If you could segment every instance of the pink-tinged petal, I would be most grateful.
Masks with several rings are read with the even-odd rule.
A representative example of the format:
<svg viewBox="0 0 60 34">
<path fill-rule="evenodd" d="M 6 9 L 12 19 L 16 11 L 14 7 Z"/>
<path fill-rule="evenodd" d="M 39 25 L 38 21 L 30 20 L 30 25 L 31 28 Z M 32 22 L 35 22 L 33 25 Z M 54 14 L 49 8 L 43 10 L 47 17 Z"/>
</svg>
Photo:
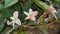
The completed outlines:
<svg viewBox="0 0 60 34">
<path fill-rule="evenodd" d="M 34 15 L 37 16 L 38 12 L 36 11 L 34 11 Z"/>
<path fill-rule="evenodd" d="M 37 18 L 33 17 L 29 19 L 33 22 L 35 22 L 36 19 Z"/>
<path fill-rule="evenodd" d="M 50 11 L 48 10 L 43 13 L 46 14 L 46 15 L 50 13 Z"/>
<path fill-rule="evenodd" d="M 33 10 L 31 9 L 29 9 L 29 13 L 33 13 Z"/>
<path fill-rule="evenodd" d="M 57 13 L 57 11 L 55 10 L 52 12 Z"/>
<path fill-rule="evenodd" d="M 49 8 L 54 12 L 52 13 L 57 13 L 56 9 L 55 9 L 51 4 Z"/>
<path fill-rule="evenodd" d="M 53 6 L 51 4 L 48 8 L 48 10 L 43 13 L 48 14 L 52 11 L 53 13 L 57 13 L 57 12 Z"/>
<path fill-rule="evenodd" d="M 29 18 L 30 17 L 26 17 L 25 20 L 28 20 Z"/>
<path fill-rule="evenodd" d="M 24 14 L 27 15 L 30 13 L 24 11 Z"/>
<path fill-rule="evenodd" d="M 13 14 L 14 17 L 18 18 L 18 11 L 15 11 Z"/>
</svg>

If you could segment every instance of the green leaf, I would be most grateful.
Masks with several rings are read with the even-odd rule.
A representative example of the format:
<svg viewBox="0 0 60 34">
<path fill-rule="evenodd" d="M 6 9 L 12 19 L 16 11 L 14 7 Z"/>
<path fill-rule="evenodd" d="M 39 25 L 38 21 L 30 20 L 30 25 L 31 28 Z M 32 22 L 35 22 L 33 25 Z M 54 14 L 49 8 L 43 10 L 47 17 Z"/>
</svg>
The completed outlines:
<svg viewBox="0 0 60 34">
<path fill-rule="evenodd" d="M 8 26 L 6 26 L 2 32 L 0 33 L 3 34 L 7 34 L 5 33 L 12 29 L 12 27 Z"/>
<path fill-rule="evenodd" d="M 57 21 L 58 20 L 57 16 L 52 12 L 50 13 L 56 20 Z"/>
<path fill-rule="evenodd" d="M 4 8 L 3 4 L 0 4 L 0 10 Z"/>
<path fill-rule="evenodd" d="M 5 24 L 1 23 L 3 24 L 0 24 L 0 32 L 1 32 Z"/>
<path fill-rule="evenodd" d="M 32 2 L 33 2 L 38 6 L 44 10 L 47 10 L 48 5 L 38 0 L 32 0 Z"/>
<path fill-rule="evenodd" d="M 13 14 L 13 12 L 18 11 L 19 11 L 19 14 L 21 14 L 20 11 L 20 7 L 18 3 L 14 4 L 13 6 L 6 8 L 5 8 L 1 10 L 0 9 L 0 14 L 4 15 L 6 18 L 10 19 L 9 16 L 10 18 Z M 19 15 L 19 17 L 20 17 L 20 16 Z"/>
<path fill-rule="evenodd" d="M 57 3 L 59 6 L 60 4 L 60 0 L 54 0 L 56 4 Z"/>
<path fill-rule="evenodd" d="M 5 4 L 4 7 L 6 8 L 11 6 L 18 2 L 18 0 L 5 0 Z"/>
<path fill-rule="evenodd" d="M 30 10 L 28 9 L 31 8 L 31 1 L 30 0 L 26 0 L 23 4 L 22 8 L 24 12 L 25 11 L 26 11 Z"/>
<path fill-rule="evenodd" d="M 2 14 L 0 14 L 0 32 L 1 32 L 5 25 L 6 24 L 4 24 L 6 20 L 4 18 Z"/>
</svg>

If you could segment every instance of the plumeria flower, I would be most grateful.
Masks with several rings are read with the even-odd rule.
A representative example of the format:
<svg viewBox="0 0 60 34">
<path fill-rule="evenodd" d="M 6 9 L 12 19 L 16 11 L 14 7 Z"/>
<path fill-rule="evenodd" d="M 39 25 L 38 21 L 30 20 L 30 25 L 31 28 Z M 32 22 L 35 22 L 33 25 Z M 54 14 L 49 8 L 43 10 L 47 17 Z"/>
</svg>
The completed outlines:
<svg viewBox="0 0 60 34">
<path fill-rule="evenodd" d="M 19 27 L 21 24 L 21 22 L 18 17 L 18 11 L 15 11 L 13 14 L 13 16 L 9 18 L 12 20 L 11 22 L 7 21 L 7 25 L 12 25 L 14 30 L 15 26 L 16 23 Z"/>
<path fill-rule="evenodd" d="M 56 9 L 52 6 L 54 5 L 50 5 L 49 8 L 53 13 L 57 13 Z"/>
<path fill-rule="evenodd" d="M 38 12 L 36 11 L 31 10 L 33 9 L 29 9 L 29 13 L 24 11 L 24 14 L 28 16 L 24 19 L 27 20 L 29 19 L 34 22 L 36 20 L 35 16 L 37 16 Z"/>
<path fill-rule="evenodd" d="M 53 5 L 50 5 L 48 9 L 45 13 L 45 14 L 49 14 L 48 16 L 49 17 L 44 20 L 46 22 L 49 20 L 47 19 L 51 19 L 53 17 L 48 13 L 52 12 L 51 11 L 56 14 L 57 14 L 57 12 L 55 8 L 54 9 Z"/>
<path fill-rule="evenodd" d="M 43 13 L 48 14 L 51 12 L 55 13 L 56 15 L 57 13 L 57 12 L 55 8 L 54 9 L 53 5 L 51 5 L 47 8 L 49 9 Z"/>
</svg>

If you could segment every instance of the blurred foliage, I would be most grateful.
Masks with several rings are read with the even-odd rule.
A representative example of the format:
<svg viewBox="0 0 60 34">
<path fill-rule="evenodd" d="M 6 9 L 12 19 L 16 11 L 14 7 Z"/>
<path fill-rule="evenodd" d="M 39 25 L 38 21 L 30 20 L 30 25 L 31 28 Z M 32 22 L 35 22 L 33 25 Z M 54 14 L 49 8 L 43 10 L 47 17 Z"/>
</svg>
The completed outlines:
<svg viewBox="0 0 60 34">
<path fill-rule="evenodd" d="M 49 6 L 50 4 L 53 4 L 54 6 L 58 10 L 60 8 L 60 0 L 39 0 L 38 4 L 36 1 L 34 4 L 33 0 L 31 1 L 31 0 L 0 0 L 0 34 L 4 34 L 8 31 L 13 27 L 9 26 L 6 23 L 7 20 L 10 20 L 11 21 L 11 19 L 10 18 L 12 15 L 14 11 L 19 11 L 19 17 L 22 23 L 27 22 L 25 24 L 32 26 L 37 25 L 34 23 L 28 20 L 26 21 L 24 20 L 25 16 L 23 12 L 25 11 L 28 12 L 31 7 L 34 11 L 38 11 L 38 16 L 36 16 L 37 18 L 36 18 L 37 20 L 36 21 L 38 20 L 39 17 L 43 14 L 44 11 L 45 11 L 45 9 L 47 9 L 47 7 L 46 7 L 47 5 Z M 21 31 L 18 32 L 18 29 L 16 31 L 15 30 L 13 32 L 18 32 L 18 34 L 25 34 L 25 32 L 22 30 L 21 29 L 24 29 L 21 27 L 21 29 L 19 29 L 19 30 L 21 30 Z M 44 2 L 44 4 L 41 5 L 39 3 L 41 1 L 41 2 Z M 47 23 L 43 22 L 44 25 Z M 44 5 L 43 7 L 42 5 Z M 43 32 L 45 32 L 45 30 Z M 11 34 L 13 34 L 12 32 Z M 46 5 L 45 5 L 46 4 Z M 41 6 L 42 6 L 42 7 Z M 38 31 L 38 30 L 37 30 Z M 20 32 L 20 33 L 19 33 Z"/>
<path fill-rule="evenodd" d="M 5 5 L 4 6 L 5 8 L 10 6 L 13 5 L 19 1 L 17 0 L 5 0 Z"/>
</svg>

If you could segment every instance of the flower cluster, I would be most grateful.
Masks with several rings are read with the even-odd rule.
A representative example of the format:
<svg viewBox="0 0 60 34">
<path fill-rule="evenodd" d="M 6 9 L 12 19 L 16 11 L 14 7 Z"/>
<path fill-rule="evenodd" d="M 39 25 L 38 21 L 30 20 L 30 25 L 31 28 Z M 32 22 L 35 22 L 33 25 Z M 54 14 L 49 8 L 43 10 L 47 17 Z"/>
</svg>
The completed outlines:
<svg viewBox="0 0 60 34">
<path fill-rule="evenodd" d="M 12 20 L 11 22 L 7 21 L 7 25 L 12 25 L 13 27 L 13 29 L 10 29 L 12 30 L 16 28 L 15 25 L 18 24 L 16 25 L 21 26 L 21 22 L 19 18 L 18 17 L 18 11 L 15 11 L 13 14 L 13 16 L 9 18 Z M 34 11 L 31 9 L 29 9 L 29 12 L 24 11 L 24 13 L 27 17 L 24 19 L 26 20 L 30 19 L 33 23 L 34 22 L 36 21 L 36 17 L 34 16 L 37 16 L 38 12 L 39 11 Z M 51 10 L 53 13 L 57 13 L 57 12 L 53 6 L 51 5 L 50 5 L 47 12 L 49 13 Z M 8 31 L 10 32 L 12 31 Z M 46 20 L 45 19 L 45 21 L 46 21 Z"/>
<path fill-rule="evenodd" d="M 18 17 L 18 11 L 15 11 L 13 14 L 13 16 L 9 18 L 12 20 L 11 22 L 7 21 L 7 25 L 12 25 L 13 27 L 13 29 L 15 29 L 15 25 L 16 23 L 19 27 L 21 24 L 21 22 L 19 18 Z M 35 16 L 37 16 L 38 12 L 36 11 L 31 10 L 33 9 L 29 9 L 29 13 L 24 11 L 24 14 L 28 16 L 24 19 L 26 20 L 29 19 L 34 22 L 36 20 Z"/>
</svg>

